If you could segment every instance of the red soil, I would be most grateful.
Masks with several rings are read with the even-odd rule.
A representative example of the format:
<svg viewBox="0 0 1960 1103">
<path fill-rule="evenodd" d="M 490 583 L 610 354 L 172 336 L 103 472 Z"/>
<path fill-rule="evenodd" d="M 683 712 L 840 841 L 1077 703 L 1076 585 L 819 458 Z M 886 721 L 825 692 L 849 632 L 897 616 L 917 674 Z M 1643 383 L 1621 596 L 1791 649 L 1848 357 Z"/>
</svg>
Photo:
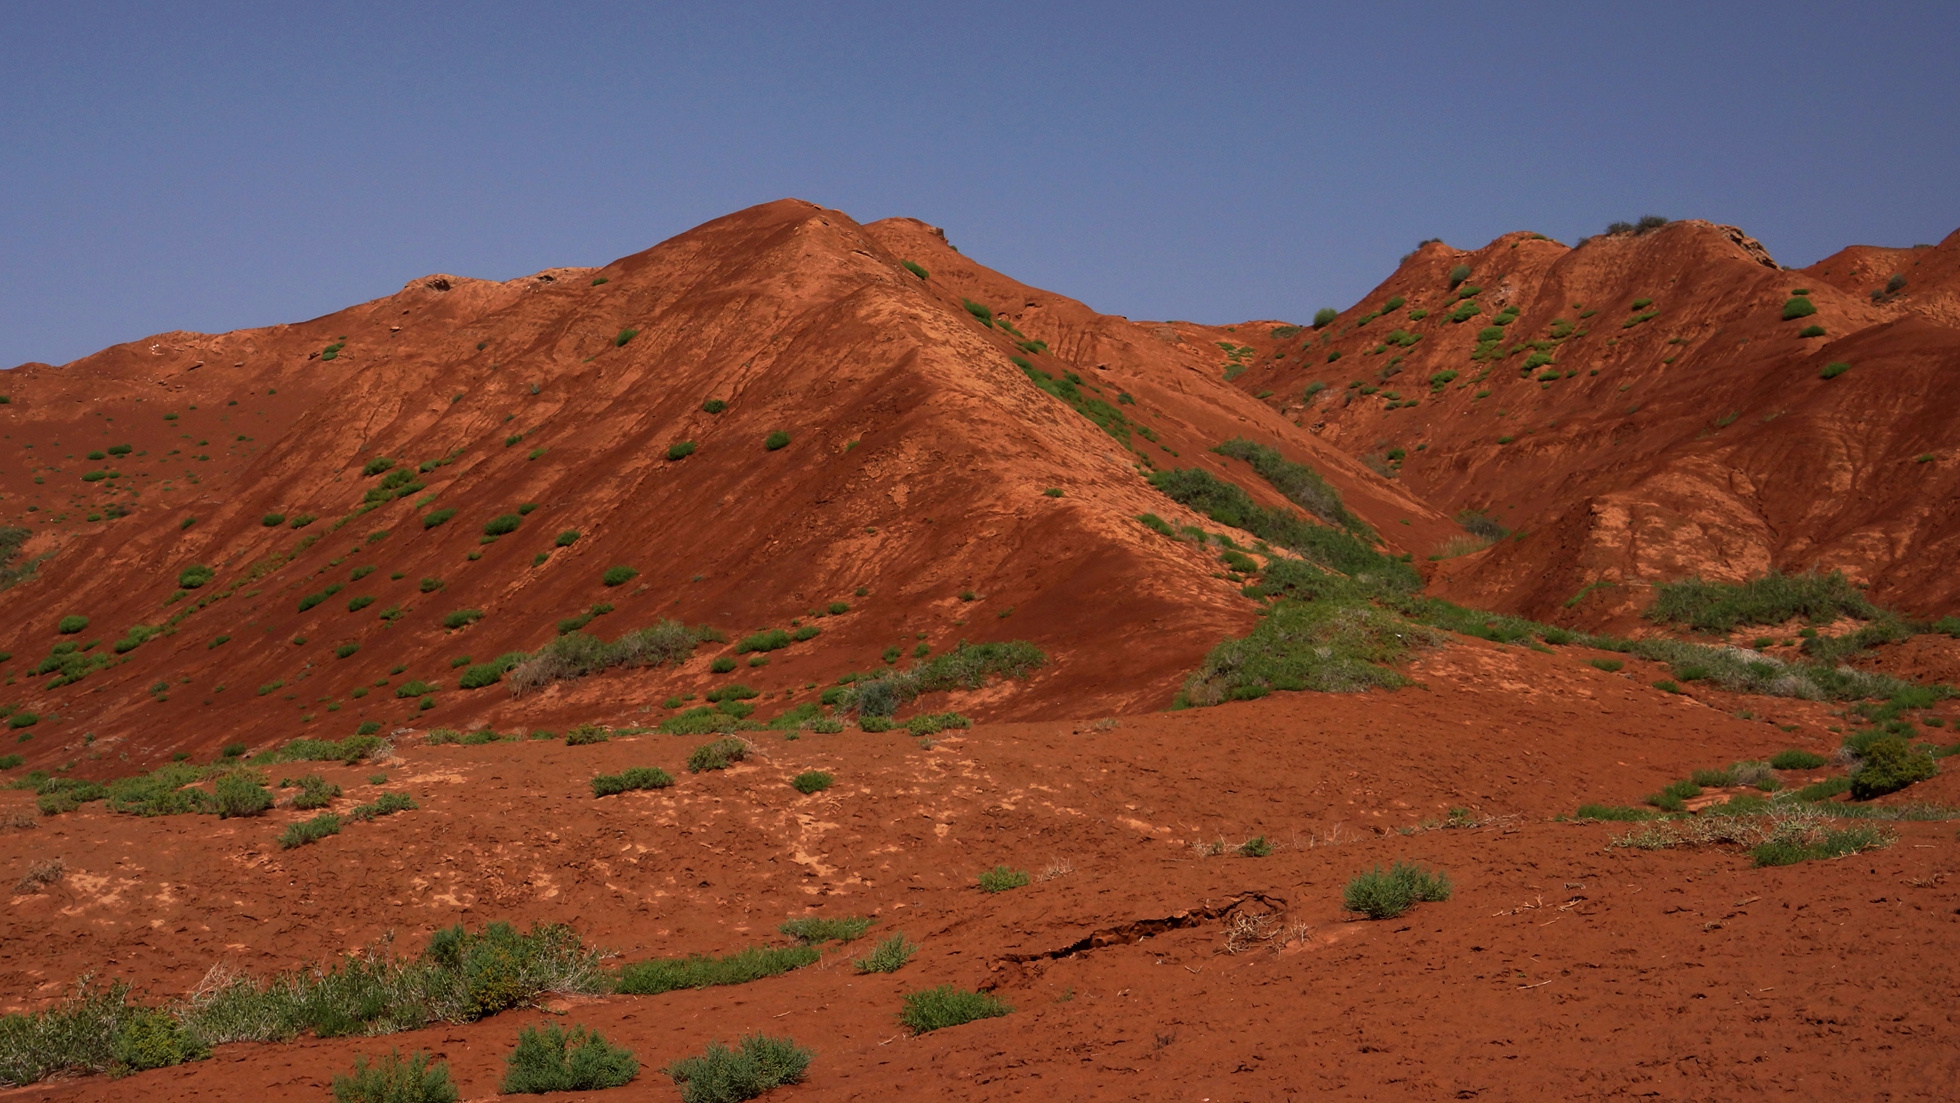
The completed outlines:
<svg viewBox="0 0 1960 1103">
<path fill-rule="evenodd" d="M 1279 497 L 1210 447 L 1244 434 L 1313 466 L 1447 597 L 1574 624 L 1632 631 L 1653 581 L 1842 567 L 1882 602 L 1932 616 L 1954 611 L 1956 425 L 1948 377 L 1960 357 L 1960 234 L 1929 250 L 1849 250 L 1804 272 L 1781 271 L 1741 232 L 1698 222 L 1572 248 L 1516 233 L 1469 254 L 1431 243 L 1327 330 L 1130 322 L 988 271 L 913 219 L 871 223 L 787 199 L 735 214 L 613 263 L 497 283 L 443 275 L 313 322 L 219 335 L 176 333 L 7 374 L 0 414 L 0 519 L 32 528 L 36 576 L 0 594 L 0 700 L 43 715 L 9 751 L 92 778 L 376 722 L 397 733 L 389 762 L 317 769 L 363 801 L 377 769 L 422 805 L 290 852 L 272 842 L 294 811 L 247 819 L 113 816 L 99 805 L 0 832 L 0 876 L 60 856 L 64 879 L 8 898 L 0 947 L 0 1010 L 48 1007 L 85 974 L 130 978 L 150 1000 L 181 996 L 217 965 L 265 974 L 393 938 L 407 952 L 450 923 L 562 921 L 628 960 L 774 941 L 790 916 L 868 914 L 924 946 L 900 974 L 857 977 L 840 951 L 815 967 L 741 987 L 561 1006 L 637 1052 L 646 1070 L 620 1097 L 664 1096 L 666 1062 L 753 1029 L 789 1034 L 818 1053 L 808 1083 L 770 1098 L 1270 1099 L 1313 1091 L 1339 1098 L 1947 1097 L 1953 1073 L 1951 927 L 1960 911 L 1951 824 L 1903 823 L 1890 849 L 1767 871 L 1733 848 L 1645 852 L 1607 846 L 1625 826 L 1558 822 L 1582 802 L 1629 804 L 1695 769 L 1839 743 L 1835 705 L 1649 688 L 1666 670 L 1459 639 L 1408 664 L 1416 688 L 1356 695 L 1287 694 L 1195 712 L 1158 713 L 1209 646 L 1252 627 L 1256 610 L 1208 553 L 1144 529 L 1137 513 L 1220 529 L 1150 489 L 1146 466 L 1204 465 L 1273 505 Z M 760 735 L 759 756 L 725 773 L 685 774 L 686 739 L 424 746 L 420 729 L 657 724 L 667 698 L 742 679 L 779 710 L 921 641 L 940 654 L 961 640 L 1030 639 L 1051 657 L 1032 678 L 931 699 L 982 721 L 926 750 L 902 734 Z M 49 1082 L 8 1094 L 35 1099 L 319 1099 L 355 1054 L 424 1047 L 449 1060 L 467 1098 L 490 1098 L 525 1012 L 387 1038 L 223 1046 L 213 1060 L 134 1076 Z M 678 668 L 611 672 L 529 695 L 455 689 L 453 658 L 534 649 L 596 601 L 617 606 L 590 627 L 607 638 L 668 616 L 738 635 L 803 619 L 823 632 L 735 675 L 710 675 L 711 646 Z M 1350 876 L 1404 858 L 1445 867 L 1457 892 L 1388 923 L 1352 920 L 1339 901 Z M 1468 355 L 1501 304 L 1520 307 L 1506 334 L 1539 339 L 1578 302 L 1599 312 L 1557 348 L 1549 387 Z M 899 995 L 945 981 L 995 990 L 1016 1013 L 912 1040 L 893 1023 Z M 234 589 L 70 687 L 27 673 L 62 638 L 102 643 Z M 1122 443 L 1032 384 L 1009 357 L 1068 373 L 1158 437 Z M 1922 635 L 1869 660 L 1906 677 L 1960 681 L 1960 644 Z M 410 496 L 357 515 L 373 455 L 436 466 Z M 1431 561 L 1469 508 L 1519 532 L 1484 552 Z M 674 772 L 674 789 L 593 800 L 590 776 L 642 763 Z M 1385 385 L 1419 405 L 1346 395 L 1400 350 L 1365 352 L 1395 327 L 1422 335 Z M 1484 315 L 1450 324 L 1443 292 L 1453 264 L 1470 264 Z M 997 863 L 1064 873 L 1000 896 L 979 892 L 973 875 Z M 1960 803 L 1953 770 L 1887 801 Z M 1258 834 L 1278 847 L 1263 860 L 1198 852 Z M 517 533 L 480 543 L 484 521 L 534 502 Z M 835 772 L 836 788 L 804 798 L 786 780 L 811 767 Z M 440 682 L 430 711 L 379 686 Z M 198 562 L 217 579 L 174 601 L 178 572 Z M 1786 324 L 1777 311 L 1802 286 L 1820 312 Z M 1869 298 L 1892 269 L 1913 273 L 1898 296 Z M 962 301 L 986 304 L 1015 331 L 982 325 Z M 346 588 L 304 614 L 298 600 L 335 582 Z M 625 587 L 599 581 L 614 563 L 640 571 Z M 0 824 L 32 799 L 0 790 Z M 442 616 L 471 607 L 485 617 L 457 631 Z M 1641 297 L 1662 313 L 1623 329 Z M 1394 294 L 1403 307 L 1350 330 Z M 1458 807 L 1479 826 L 1438 827 Z"/>
<path fill-rule="evenodd" d="M 1006 1098 L 1032 1088 L 1065 1098 L 1264 1099 L 1309 1089 L 1343 1098 L 1735 1097 L 1764 1091 L 1930 1099 L 1944 1093 L 1955 1032 L 1940 1003 L 1960 976 L 1945 949 L 1960 901 L 1951 825 L 1905 824 L 1895 847 L 1848 860 L 1757 871 L 1737 852 L 1604 849 L 1622 827 L 1548 822 L 1583 800 L 1630 803 L 1696 765 L 1832 744 L 1821 706 L 1770 702 L 1792 734 L 1644 686 L 1649 670 L 1602 674 L 1573 653 L 1550 656 L 1474 642 L 1430 653 L 1409 668 L 1427 689 L 1351 696 L 1289 695 L 1211 710 L 1085 723 L 983 724 L 923 752 L 902 736 L 835 735 L 764 743 L 761 758 L 722 774 L 685 775 L 686 742 L 655 735 L 578 748 L 538 743 L 403 749 L 385 769 L 424 805 L 293 852 L 270 843 L 291 812 L 248 821 L 114 816 L 93 808 L 0 838 L 8 869 L 30 854 L 63 853 L 76 871 L 46 894 L 13 898 L 2 970 L 17 1006 L 44 1003 L 87 968 L 131 977 L 158 995 L 187 991 L 215 963 L 264 972 L 362 946 L 391 931 L 407 949 L 451 922 L 563 920 L 629 959 L 777 940 L 774 925 L 790 915 L 871 915 L 924 947 L 900 974 L 853 977 L 841 952 L 811 969 L 737 988 L 573 1003 L 571 1017 L 636 1050 L 653 1086 L 664 1063 L 746 1030 L 787 1033 L 818 1053 L 809 1083 L 779 1098 Z M 468 1099 L 492 1095 L 516 1029 L 537 1016 L 515 1013 L 393 1037 L 222 1047 L 214 1060 L 119 1081 L 100 1078 L 23 1089 L 24 1099 L 315 1099 L 356 1054 L 421 1046 L 448 1058 Z M 1400 858 L 1443 866 L 1457 885 L 1453 898 L 1380 923 L 1343 916 L 1340 886 L 1356 872 Z M 1018 1010 L 1008 1017 L 909 1040 L 892 1021 L 900 994 L 943 982 L 990 988 Z M 587 776 L 650 762 L 681 776 L 674 790 L 592 800 Z M 1063 861 L 1071 871 L 996 897 L 975 888 L 974 874 L 1001 861 L 1036 872 Z M 1198 855 L 1192 844 L 1261 834 L 1278 845 L 1270 859 Z M 786 784 L 802 768 L 833 770 L 839 785 L 807 799 Z M 1434 830 L 1451 806 L 1470 808 L 1481 827 Z M 1914 799 L 1960 799 L 1960 779 L 1941 777 Z M 1225 952 L 1235 922 L 1276 936 Z M 361 799 L 367 767 L 327 770 Z"/>
</svg>

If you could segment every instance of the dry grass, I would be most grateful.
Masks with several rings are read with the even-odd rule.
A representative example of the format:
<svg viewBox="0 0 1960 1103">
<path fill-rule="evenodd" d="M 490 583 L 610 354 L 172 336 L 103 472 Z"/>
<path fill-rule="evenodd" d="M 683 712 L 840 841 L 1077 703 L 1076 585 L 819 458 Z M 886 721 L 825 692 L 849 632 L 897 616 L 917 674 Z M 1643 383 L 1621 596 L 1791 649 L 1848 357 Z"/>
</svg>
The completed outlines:
<svg viewBox="0 0 1960 1103">
<path fill-rule="evenodd" d="M 1057 858 L 1034 876 L 1036 881 L 1043 882 L 1055 879 L 1073 872 L 1073 865 L 1067 858 Z"/>
<path fill-rule="evenodd" d="M 59 881 L 65 874 L 65 864 L 61 858 L 32 862 L 16 885 L 16 892 L 23 894 L 40 892 L 47 886 Z"/>
<path fill-rule="evenodd" d="M 0 814 L 0 825 L 12 829 L 32 829 L 38 826 L 39 816 L 34 809 L 27 807 L 17 807 Z"/>
</svg>

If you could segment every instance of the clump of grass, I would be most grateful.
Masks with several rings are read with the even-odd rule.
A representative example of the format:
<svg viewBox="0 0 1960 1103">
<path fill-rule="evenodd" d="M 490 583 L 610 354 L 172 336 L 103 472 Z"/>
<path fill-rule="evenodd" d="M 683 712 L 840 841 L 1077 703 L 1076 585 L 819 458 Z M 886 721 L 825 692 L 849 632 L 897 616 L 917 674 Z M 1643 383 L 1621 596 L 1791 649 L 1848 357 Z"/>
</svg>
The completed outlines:
<svg viewBox="0 0 1960 1103">
<path fill-rule="evenodd" d="M 634 568 L 624 565 L 616 565 L 607 569 L 602 576 L 602 584 L 608 587 L 616 587 L 624 584 L 637 576 L 639 572 Z"/>
<path fill-rule="evenodd" d="M 1263 835 L 1253 837 L 1240 845 L 1237 850 L 1241 856 L 1255 858 L 1270 856 L 1273 852 L 1273 847 Z"/>
<path fill-rule="evenodd" d="M 590 782 L 595 798 L 636 790 L 654 790 L 669 787 L 674 783 L 672 777 L 659 767 L 634 767 L 617 774 L 603 774 L 593 777 Z"/>
<path fill-rule="evenodd" d="M 1214 705 L 1229 700 L 1260 698 L 1273 690 L 1353 692 L 1372 687 L 1394 688 L 1407 684 L 1407 679 L 1388 665 L 1400 660 L 1412 648 L 1440 643 L 1441 635 L 1383 609 L 1364 603 L 1283 600 L 1272 606 L 1247 638 L 1227 640 L 1216 646 L 1186 681 L 1177 698 L 1178 705 Z"/>
<path fill-rule="evenodd" d="M 327 810 L 313 818 L 286 824 L 286 830 L 278 835 L 278 849 L 291 850 L 296 846 L 302 846 L 341 833 L 341 818 Z"/>
<path fill-rule="evenodd" d="M 690 440 L 677 442 L 670 444 L 666 452 L 666 458 L 671 461 L 679 460 L 694 453 L 697 448 L 696 442 Z"/>
<path fill-rule="evenodd" d="M 785 921 L 777 927 L 780 933 L 796 938 L 804 945 L 811 945 L 829 941 L 853 941 L 861 936 L 874 924 L 872 919 L 860 917 L 825 918 L 821 917 L 804 917 Z"/>
<path fill-rule="evenodd" d="M 748 744 L 738 738 L 724 737 L 696 747 L 689 755 L 687 766 L 691 773 L 726 769 L 731 765 L 744 759 L 748 751 Z"/>
<path fill-rule="evenodd" d="M 554 1022 L 521 1029 L 516 1047 L 507 1059 L 506 1072 L 498 1090 L 504 1094 L 599 1090 L 622 1086 L 636 1077 L 640 1066 L 630 1050 L 607 1043 L 600 1034 L 578 1025 L 568 1032 Z"/>
<path fill-rule="evenodd" d="M 567 731 L 564 742 L 568 746 L 588 745 L 607 742 L 610 738 L 606 730 L 594 724 L 587 723 L 578 725 Z"/>
<path fill-rule="evenodd" d="M 1393 918 L 1402 914 L 1416 902 L 1437 902 L 1447 900 L 1453 890 L 1449 880 L 1441 871 L 1429 871 L 1410 863 L 1398 861 L 1385 871 L 1379 866 L 1352 879 L 1344 889 L 1343 906 L 1349 911 L 1364 914 L 1373 919 Z"/>
<path fill-rule="evenodd" d="M 656 995 L 675 990 L 741 984 L 773 976 L 814 963 L 821 957 L 820 951 L 812 946 L 778 947 L 753 946 L 722 957 L 696 954 L 681 958 L 654 959 L 625 965 L 619 975 L 616 992 L 632 995 Z"/>
<path fill-rule="evenodd" d="M 1011 868 L 1005 865 L 997 865 L 991 869 L 983 872 L 978 876 L 979 888 L 990 893 L 998 893 L 1025 886 L 1030 883 L 1030 876 L 1026 871 Z"/>
<path fill-rule="evenodd" d="M 904 996 L 899 1021 L 917 1035 L 982 1019 L 1004 1016 L 1012 1012 L 1013 1008 L 989 994 L 960 989 L 948 984 Z"/>
<path fill-rule="evenodd" d="M 1830 362 L 1820 371 L 1819 377 L 1827 380 L 1832 379 L 1850 370 L 1851 366 L 1848 362 Z"/>
<path fill-rule="evenodd" d="M 666 1071 L 680 1089 L 682 1103 L 738 1103 L 758 1096 L 780 1085 L 800 1083 L 814 1055 L 786 1036 L 779 1038 L 756 1034 L 742 1037 L 733 1049 L 712 1041 L 703 1054 L 674 1062 Z"/>
<path fill-rule="evenodd" d="M 1792 296 L 1783 304 L 1781 313 L 1782 319 L 1786 321 L 1814 315 L 1818 310 L 1810 299 L 1804 296 Z"/>
<path fill-rule="evenodd" d="M 639 330 L 634 328 L 623 328 L 615 338 L 614 343 L 616 347 L 622 347 L 639 334 Z"/>
<path fill-rule="evenodd" d="M 579 630 L 562 635 L 510 669 L 506 677 L 514 696 L 555 682 L 572 680 L 615 667 L 649 667 L 685 661 L 701 643 L 725 639 L 719 632 L 705 626 L 690 628 L 675 620 L 661 620 L 652 626 L 628 632 L 609 643 Z"/>
<path fill-rule="evenodd" d="M 1740 625 L 1776 625 L 1800 616 L 1814 623 L 1828 622 L 1844 615 L 1869 620 L 1882 614 L 1839 570 L 1826 575 L 1811 574 L 1788 576 L 1772 570 L 1759 578 L 1741 584 L 1709 583 L 1695 577 L 1655 586 L 1655 600 L 1645 614 L 1651 620 L 1681 623 L 1701 631 L 1726 632 Z"/>
<path fill-rule="evenodd" d="M 1890 833 L 1872 824 L 1858 824 L 1843 828 L 1819 828 L 1813 825 L 1791 822 L 1751 849 L 1754 865 L 1758 867 L 1789 865 L 1808 860 L 1837 858 L 1887 846 L 1894 840 Z"/>
<path fill-rule="evenodd" d="M 889 937 L 879 941 L 866 957 L 853 960 L 854 970 L 861 974 L 894 972 L 903 967 L 918 950 L 918 946 L 907 941 L 903 933 L 895 933 Z"/>
<path fill-rule="evenodd" d="M 765 449 L 771 451 L 775 451 L 787 446 L 792 441 L 788 433 L 779 430 L 770 432 L 765 439 Z"/>
<path fill-rule="evenodd" d="M 792 786 L 801 793 L 809 795 L 828 789 L 834 782 L 833 775 L 827 772 L 814 770 L 800 773 L 791 781 Z"/>
<path fill-rule="evenodd" d="M 456 1103 L 459 1094 L 449 1075 L 447 1062 L 433 1062 L 429 1054 L 417 1050 L 404 1059 L 395 1049 L 388 1054 L 371 1064 L 365 1056 L 356 1056 L 351 1073 L 334 1075 L 332 1085 L 333 1103 Z"/>
<path fill-rule="evenodd" d="M 920 736 L 936 734 L 946 729 L 966 729 L 971 727 L 972 723 L 969 719 L 955 712 L 936 714 L 924 714 L 911 718 L 906 724 L 906 730 L 911 734 Z"/>
<path fill-rule="evenodd" d="M 1819 768 L 1827 764 L 1829 760 L 1824 756 L 1798 749 L 1789 749 L 1777 753 L 1769 759 L 1769 765 L 1778 770 L 1810 770 Z"/>
<path fill-rule="evenodd" d="M 1588 660 L 1589 664 L 1602 671 L 1612 673 L 1619 671 L 1624 665 L 1623 661 L 1615 659 L 1596 658 Z"/>
<path fill-rule="evenodd" d="M 1885 734 L 1866 743 L 1859 749 L 1860 764 L 1850 775 L 1850 793 L 1854 800 L 1867 800 L 1899 790 L 1934 776 L 1939 772 L 1937 764 L 1931 754 L 1899 735 Z"/>
<path fill-rule="evenodd" d="M 1646 810 L 1622 806 L 1611 806 L 1592 803 L 1580 805 L 1573 816 L 1577 819 L 1622 822 L 1631 822 L 1642 821 L 1654 818 L 1658 814 Z"/>
</svg>

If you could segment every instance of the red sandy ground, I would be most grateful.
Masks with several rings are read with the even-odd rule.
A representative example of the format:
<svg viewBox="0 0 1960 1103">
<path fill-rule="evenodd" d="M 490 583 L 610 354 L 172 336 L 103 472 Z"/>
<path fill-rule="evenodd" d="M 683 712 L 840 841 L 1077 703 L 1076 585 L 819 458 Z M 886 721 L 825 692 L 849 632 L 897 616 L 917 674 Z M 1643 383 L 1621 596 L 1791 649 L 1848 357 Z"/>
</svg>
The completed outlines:
<svg viewBox="0 0 1960 1103">
<path fill-rule="evenodd" d="M 1572 649 L 1550 656 L 1473 641 L 1426 654 L 1409 668 L 1424 687 L 1354 696 L 1289 695 L 1215 709 L 1090 723 L 983 724 L 922 751 L 903 735 L 846 734 L 761 743 L 759 758 L 725 773 L 684 774 L 687 740 L 651 735 L 580 748 L 540 743 L 424 748 L 407 739 L 384 770 L 423 805 L 291 853 L 271 844 L 290 811 L 246 821 L 117 817 L 95 807 L 0 837 L 0 866 L 60 853 L 72 872 L 47 893 L 10 900 L 3 987 L 24 1006 L 45 1004 L 86 969 L 132 978 L 158 997 L 187 991 L 215 963 L 265 973 L 356 948 L 392 932 L 403 949 L 453 921 L 563 921 L 628 959 L 781 941 L 773 927 L 791 915 L 871 915 L 924 947 L 899 974 L 856 977 L 846 962 L 866 941 L 793 974 L 732 988 L 557 1005 L 637 1053 L 647 1070 L 629 1088 L 579 1098 L 663 1096 L 658 1066 L 744 1032 L 787 1033 L 817 1053 L 808 1082 L 774 1099 L 1011 1098 L 1029 1092 L 1080 1099 L 1467 1098 L 1946 1098 L 1960 1036 L 1947 1010 L 1960 891 L 1952 826 L 1903 823 L 1895 846 L 1848 859 L 1757 871 L 1733 849 L 1644 852 L 1606 847 L 1622 826 L 1551 822 L 1583 801 L 1630 802 L 1697 766 L 1834 743 L 1822 706 L 1773 701 L 1766 720 L 1740 721 L 1710 703 L 1647 689 L 1655 669 L 1603 674 Z M 492 1097 L 515 1032 L 535 1011 L 393 1037 L 221 1047 L 212 1061 L 130 1077 L 46 1083 L 11 1093 L 23 1099 L 316 1099 L 357 1054 L 420 1046 L 448 1059 L 467 1099 Z M 1340 888 L 1354 873 L 1402 858 L 1442 866 L 1456 883 L 1453 898 L 1380 923 L 1343 915 Z M 991 989 L 1017 1009 L 1012 1015 L 911 1039 L 893 1022 L 901 994 L 944 981 Z M 633 764 L 660 764 L 681 778 L 673 790 L 593 800 L 586 778 Z M 1065 862 L 1069 872 L 996 896 L 975 888 L 975 873 L 1003 862 L 1037 872 Z M 1269 859 L 1199 855 L 1192 844 L 1261 835 L 1278 845 Z M 834 789 L 803 798 L 786 781 L 809 767 L 836 773 Z M 1912 790 L 1914 801 L 1960 800 L 1960 778 L 1942 777 Z M 1257 921 L 1272 938 L 1226 953 L 1232 923 Z M 369 765 L 323 771 L 364 800 Z M 1480 827 L 1437 830 L 1449 807 L 1471 808 Z"/>
<path fill-rule="evenodd" d="M 115 817 L 98 806 L 0 831 L 0 876 L 60 856 L 63 880 L 10 898 L 0 924 L 0 1007 L 48 1007 L 85 974 L 128 978 L 157 1001 L 189 992 L 214 965 L 269 973 L 393 936 L 404 952 L 452 922 L 562 920 L 626 960 L 771 942 L 784 917 L 865 914 L 924 946 L 900 974 L 860 978 L 837 951 L 815 967 L 742 987 L 558 1007 L 637 1051 L 647 1070 L 617 1098 L 666 1097 L 665 1063 L 753 1029 L 789 1034 L 818 1053 L 809 1082 L 771 1098 L 1441 1098 L 1951 1098 L 1955 1070 L 1952 825 L 1902 823 L 1895 846 L 1850 859 L 1759 871 L 1734 849 L 1638 852 L 1607 845 L 1624 827 L 1554 822 L 1588 800 L 1625 805 L 1692 771 L 1795 746 L 1830 753 L 1843 719 L 1821 704 L 1648 689 L 1664 670 L 1459 640 L 1411 662 L 1420 687 L 1354 696 L 1288 695 L 1183 714 L 1158 711 L 1208 647 L 1253 625 L 1255 608 L 1209 551 L 1151 533 L 1135 514 L 1220 530 L 1148 488 L 1147 468 L 1202 465 L 1274 505 L 1272 488 L 1208 449 L 1243 434 L 1314 466 L 1444 596 L 1588 627 L 1635 631 L 1653 581 L 1843 567 L 1883 602 L 1931 616 L 1955 611 L 1960 236 L 1921 250 L 1851 249 L 1804 272 L 1779 271 L 1741 234 L 1698 222 L 1572 248 L 1514 233 L 1476 252 L 1429 244 L 1328 330 L 1129 322 L 987 270 L 911 219 L 866 225 L 789 199 L 737 213 L 617 262 L 499 283 L 437 276 L 320 320 L 222 335 L 173 333 L 7 374 L 0 416 L 0 521 L 32 528 L 37 575 L 0 595 L 0 702 L 36 711 L 25 766 L 109 778 L 240 740 L 258 749 L 375 720 L 397 734 L 392 761 L 320 770 L 362 801 L 377 768 L 422 805 L 291 852 L 272 844 L 291 810 L 249 820 Z M 690 740 L 647 734 L 598 745 L 423 746 L 427 728 L 656 724 L 669 698 L 739 679 L 764 691 L 765 717 L 921 641 L 940 654 L 961 640 L 1030 639 L 1052 658 L 1032 679 L 922 701 L 981 721 L 927 751 L 902 734 L 764 735 L 757 759 L 724 773 L 684 774 Z M 30 1086 L 18 1098 L 319 1099 L 355 1054 L 421 1046 L 447 1058 L 469 1099 L 490 1098 L 524 1012 L 392 1038 L 237 1045 L 183 1068 Z M 823 632 L 733 676 L 710 675 L 711 646 L 680 667 L 613 672 L 529 695 L 455 689 L 453 659 L 538 648 L 564 616 L 614 603 L 591 627 L 608 638 L 668 615 L 737 635 L 802 619 Z M 1593 332 L 1561 344 L 1551 386 L 1469 360 L 1477 332 L 1504 302 L 1523 308 L 1510 333 L 1534 338 L 1585 302 Z M 1385 923 L 1344 916 L 1340 888 L 1357 872 L 1403 858 L 1445 867 L 1456 895 Z M 30 673 L 74 612 L 102 644 L 230 591 L 84 681 L 56 689 Z M 1015 1013 L 914 1039 L 894 1023 L 900 994 L 944 981 L 993 989 Z M 1082 384 L 1157 436 L 1125 446 L 1029 383 L 1010 356 Z M 411 463 L 457 455 L 408 497 L 356 516 L 372 455 Z M 1920 680 L 1960 680 L 1954 641 L 1925 635 L 1876 653 L 1873 666 Z M 1365 350 L 1396 326 L 1424 334 L 1386 385 L 1419 406 L 1342 397 L 1387 362 Z M 1430 561 L 1464 509 L 1483 509 L 1521 534 L 1480 553 Z M 643 763 L 675 772 L 674 789 L 593 800 L 590 775 Z M 1454 326 L 1439 307 L 1450 266 L 1471 263 L 1485 316 Z M 973 877 L 996 863 L 1067 872 L 997 896 Z M 1266 835 L 1272 857 L 1202 856 L 1195 845 Z M 836 772 L 836 788 L 803 798 L 786 779 L 813 766 Z M 1952 774 L 1888 799 L 1960 803 Z M 173 602 L 177 572 L 196 562 L 218 571 L 210 586 Z M 533 502 L 518 533 L 481 544 L 482 524 Z M 391 692 L 410 677 L 443 684 L 430 711 Z M 1819 314 L 1784 324 L 1782 298 L 1808 285 Z M 1395 293 L 1410 302 L 1358 331 L 1347 327 Z M 975 321 L 965 299 L 988 305 L 1023 336 Z M 1891 269 L 1910 273 L 1901 295 L 1870 300 Z M 262 525 L 264 514 L 319 515 L 306 529 Z M 298 600 L 335 582 L 347 588 L 304 614 Z M 611 564 L 640 570 L 629 586 L 600 585 Z M 485 618 L 453 632 L 442 616 L 468 607 Z M 1635 297 L 1663 314 L 1623 329 Z M 1479 826 L 1434 828 L 1457 806 Z M 32 803 L 0 790 L 0 818 Z"/>
</svg>

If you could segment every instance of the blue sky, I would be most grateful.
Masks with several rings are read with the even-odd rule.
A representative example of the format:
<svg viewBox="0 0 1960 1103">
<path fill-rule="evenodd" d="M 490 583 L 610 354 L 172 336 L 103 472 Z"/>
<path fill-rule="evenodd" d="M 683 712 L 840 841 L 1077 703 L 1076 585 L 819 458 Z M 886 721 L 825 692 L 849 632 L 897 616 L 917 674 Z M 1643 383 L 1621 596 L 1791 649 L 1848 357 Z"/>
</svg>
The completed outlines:
<svg viewBox="0 0 1960 1103">
<path fill-rule="evenodd" d="M 1353 303 L 1423 237 L 1474 247 L 1509 229 L 1535 229 L 1566 241 L 1647 213 L 1738 223 L 1788 265 L 1805 265 L 1843 245 L 1935 242 L 1960 225 L 1960 4 L 1888 4 L 868 4 L 34 4 L 0 0 L 0 364 L 70 360 L 109 344 L 175 328 L 215 331 L 299 320 L 388 293 L 428 271 L 505 279 L 557 264 L 599 264 L 751 203 L 796 195 L 868 220 L 906 214 L 940 225 L 974 259 L 1115 314 L 1216 322 L 1309 317 L 1317 306 Z"/>
</svg>

